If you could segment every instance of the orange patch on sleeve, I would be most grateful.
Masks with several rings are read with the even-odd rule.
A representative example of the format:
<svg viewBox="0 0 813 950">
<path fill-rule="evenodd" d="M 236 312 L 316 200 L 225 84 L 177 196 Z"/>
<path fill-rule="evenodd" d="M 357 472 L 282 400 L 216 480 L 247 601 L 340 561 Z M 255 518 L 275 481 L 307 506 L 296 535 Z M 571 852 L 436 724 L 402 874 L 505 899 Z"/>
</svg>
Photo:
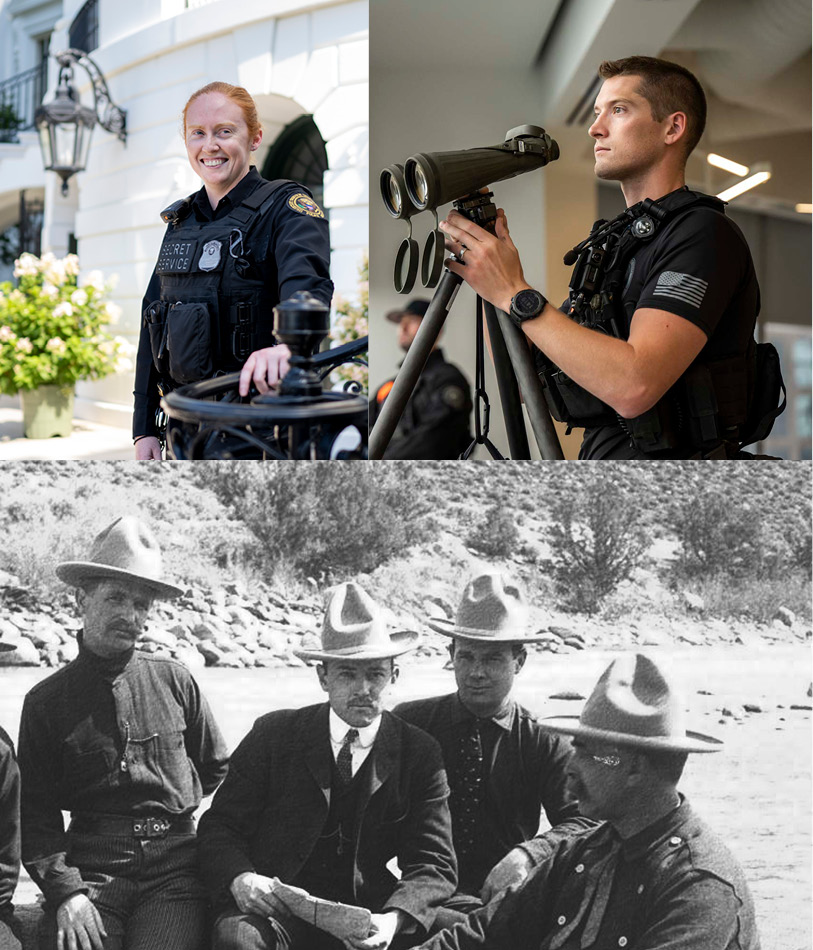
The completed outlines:
<svg viewBox="0 0 813 950">
<path fill-rule="evenodd" d="M 390 392 L 394 384 L 394 379 L 383 384 L 377 391 L 376 398 L 377 403 L 382 403 Z"/>
</svg>

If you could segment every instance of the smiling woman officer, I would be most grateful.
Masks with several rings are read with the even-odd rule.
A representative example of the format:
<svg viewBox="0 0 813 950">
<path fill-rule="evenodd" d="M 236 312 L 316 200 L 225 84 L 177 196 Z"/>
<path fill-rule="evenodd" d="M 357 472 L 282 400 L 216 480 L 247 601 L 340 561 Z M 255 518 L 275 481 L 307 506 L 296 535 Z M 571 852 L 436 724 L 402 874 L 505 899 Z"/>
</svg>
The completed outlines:
<svg viewBox="0 0 813 950">
<path fill-rule="evenodd" d="M 329 306 L 333 288 L 329 273 L 329 232 L 324 213 L 302 185 L 291 181 L 266 182 L 250 163 L 251 153 L 259 147 L 263 136 L 255 104 L 245 88 L 214 81 L 192 94 L 184 109 L 184 137 L 190 164 L 204 184 L 198 192 L 169 206 L 161 215 L 168 227 L 145 298 L 135 377 L 133 432 L 137 460 L 162 458 L 155 417 L 162 391 L 213 376 L 216 372 L 241 370 L 239 393 L 246 396 L 252 381 L 260 392 L 266 392 L 287 372 L 288 347 L 274 345 L 272 308 L 298 290 L 307 290 Z"/>
</svg>

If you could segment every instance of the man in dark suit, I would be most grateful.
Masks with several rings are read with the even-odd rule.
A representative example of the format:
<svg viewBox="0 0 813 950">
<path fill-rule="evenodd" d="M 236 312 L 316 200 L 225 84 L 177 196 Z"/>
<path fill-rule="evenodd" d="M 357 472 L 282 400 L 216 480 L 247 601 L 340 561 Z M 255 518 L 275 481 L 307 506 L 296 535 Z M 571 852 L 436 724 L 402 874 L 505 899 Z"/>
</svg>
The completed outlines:
<svg viewBox="0 0 813 950">
<path fill-rule="evenodd" d="M 537 834 L 543 809 L 552 829 L 533 843 L 537 851 L 554 848 L 556 842 L 591 823 L 579 817 L 578 806 L 566 789 L 566 770 L 572 752 L 567 742 L 542 730 L 535 716 L 511 697 L 514 679 L 526 663 L 526 644 L 541 639 L 528 632 L 528 606 L 516 581 L 503 573 L 486 573 L 471 580 L 466 587 L 454 620 L 431 620 L 429 626 L 452 639 L 449 648 L 458 689 L 452 694 L 404 703 L 394 713 L 432 735 L 440 744 L 451 787 L 450 805 L 459 875 L 459 892 L 438 912 L 435 929 L 448 927 L 526 876 L 540 855 L 527 850 L 523 843 Z"/>
<path fill-rule="evenodd" d="M 419 943 L 434 920 L 435 909 L 455 891 L 456 871 L 448 806 L 448 787 L 439 748 L 433 739 L 382 709 L 386 693 L 399 675 L 393 658 L 414 648 L 418 635 L 406 632 L 389 635 L 380 610 L 362 589 L 351 583 L 338 586 L 328 605 L 319 649 L 298 651 L 301 657 L 320 661 L 316 671 L 329 702 L 296 710 L 280 710 L 261 717 L 234 753 L 227 778 L 201 822 L 199 844 L 202 873 L 218 912 L 213 939 L 214 950 L 323 950 L 343 948 L 342 942 L 292 915 L 274 890 L 280 882 L 298 887 L 315 896 L 367 908 L 373 912 L 368 934 L 346 940 L 355 950 L 384 950 Z M 396 857 L 401 875 L 397 879 L 386 866 Z"/>
</svg>

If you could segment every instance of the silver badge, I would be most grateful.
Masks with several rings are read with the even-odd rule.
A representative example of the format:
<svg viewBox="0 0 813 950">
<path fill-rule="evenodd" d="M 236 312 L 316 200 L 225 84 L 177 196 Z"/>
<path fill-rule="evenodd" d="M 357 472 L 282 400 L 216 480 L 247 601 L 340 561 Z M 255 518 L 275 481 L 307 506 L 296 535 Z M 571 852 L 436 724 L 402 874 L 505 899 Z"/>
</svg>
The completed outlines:
<svg viewBox="0 0 813 950">
<path fill-rule="evenodd" d="M 204 244 L 199 263 L 199 269 L 203 271 L 211 271 L 217 268 L 220 262 L 221 252 L 221 242 L 213 240 Z"/>
</svg>

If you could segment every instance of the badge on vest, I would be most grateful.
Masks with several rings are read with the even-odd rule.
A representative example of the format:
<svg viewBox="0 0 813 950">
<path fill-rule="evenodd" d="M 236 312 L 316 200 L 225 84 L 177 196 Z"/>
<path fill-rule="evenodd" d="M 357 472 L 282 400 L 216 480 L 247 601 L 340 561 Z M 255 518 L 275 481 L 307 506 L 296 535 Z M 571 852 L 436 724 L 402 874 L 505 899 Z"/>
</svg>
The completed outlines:
<svg viewBox="0 0 813 950">
<path fill-rule="evenodd" d="M 212 240 L 204 244 L 202 250 L 198 266 L 200 270 L 208 272 L 217 269 L 220 263 L 221 257 L 221 242 L 216 240 Z"/>
<path fill-rule="evenodd" d="M 322 210 L 311 197 L 303 193 L 298 193 L 291 196 L 288 200 L 288 206 L 294 211 L 300 214 L 318 218 L 324 218 L 325 216 Z"/>
<path fill-rule="evenodd" d="M 178 241 L 167 238 L 162 245 L 156 267 L 156 272 L 160 275 L 174 273 L 186 273 L 190 271 L 197 247 L 197 241 Z"/>
</svg>

